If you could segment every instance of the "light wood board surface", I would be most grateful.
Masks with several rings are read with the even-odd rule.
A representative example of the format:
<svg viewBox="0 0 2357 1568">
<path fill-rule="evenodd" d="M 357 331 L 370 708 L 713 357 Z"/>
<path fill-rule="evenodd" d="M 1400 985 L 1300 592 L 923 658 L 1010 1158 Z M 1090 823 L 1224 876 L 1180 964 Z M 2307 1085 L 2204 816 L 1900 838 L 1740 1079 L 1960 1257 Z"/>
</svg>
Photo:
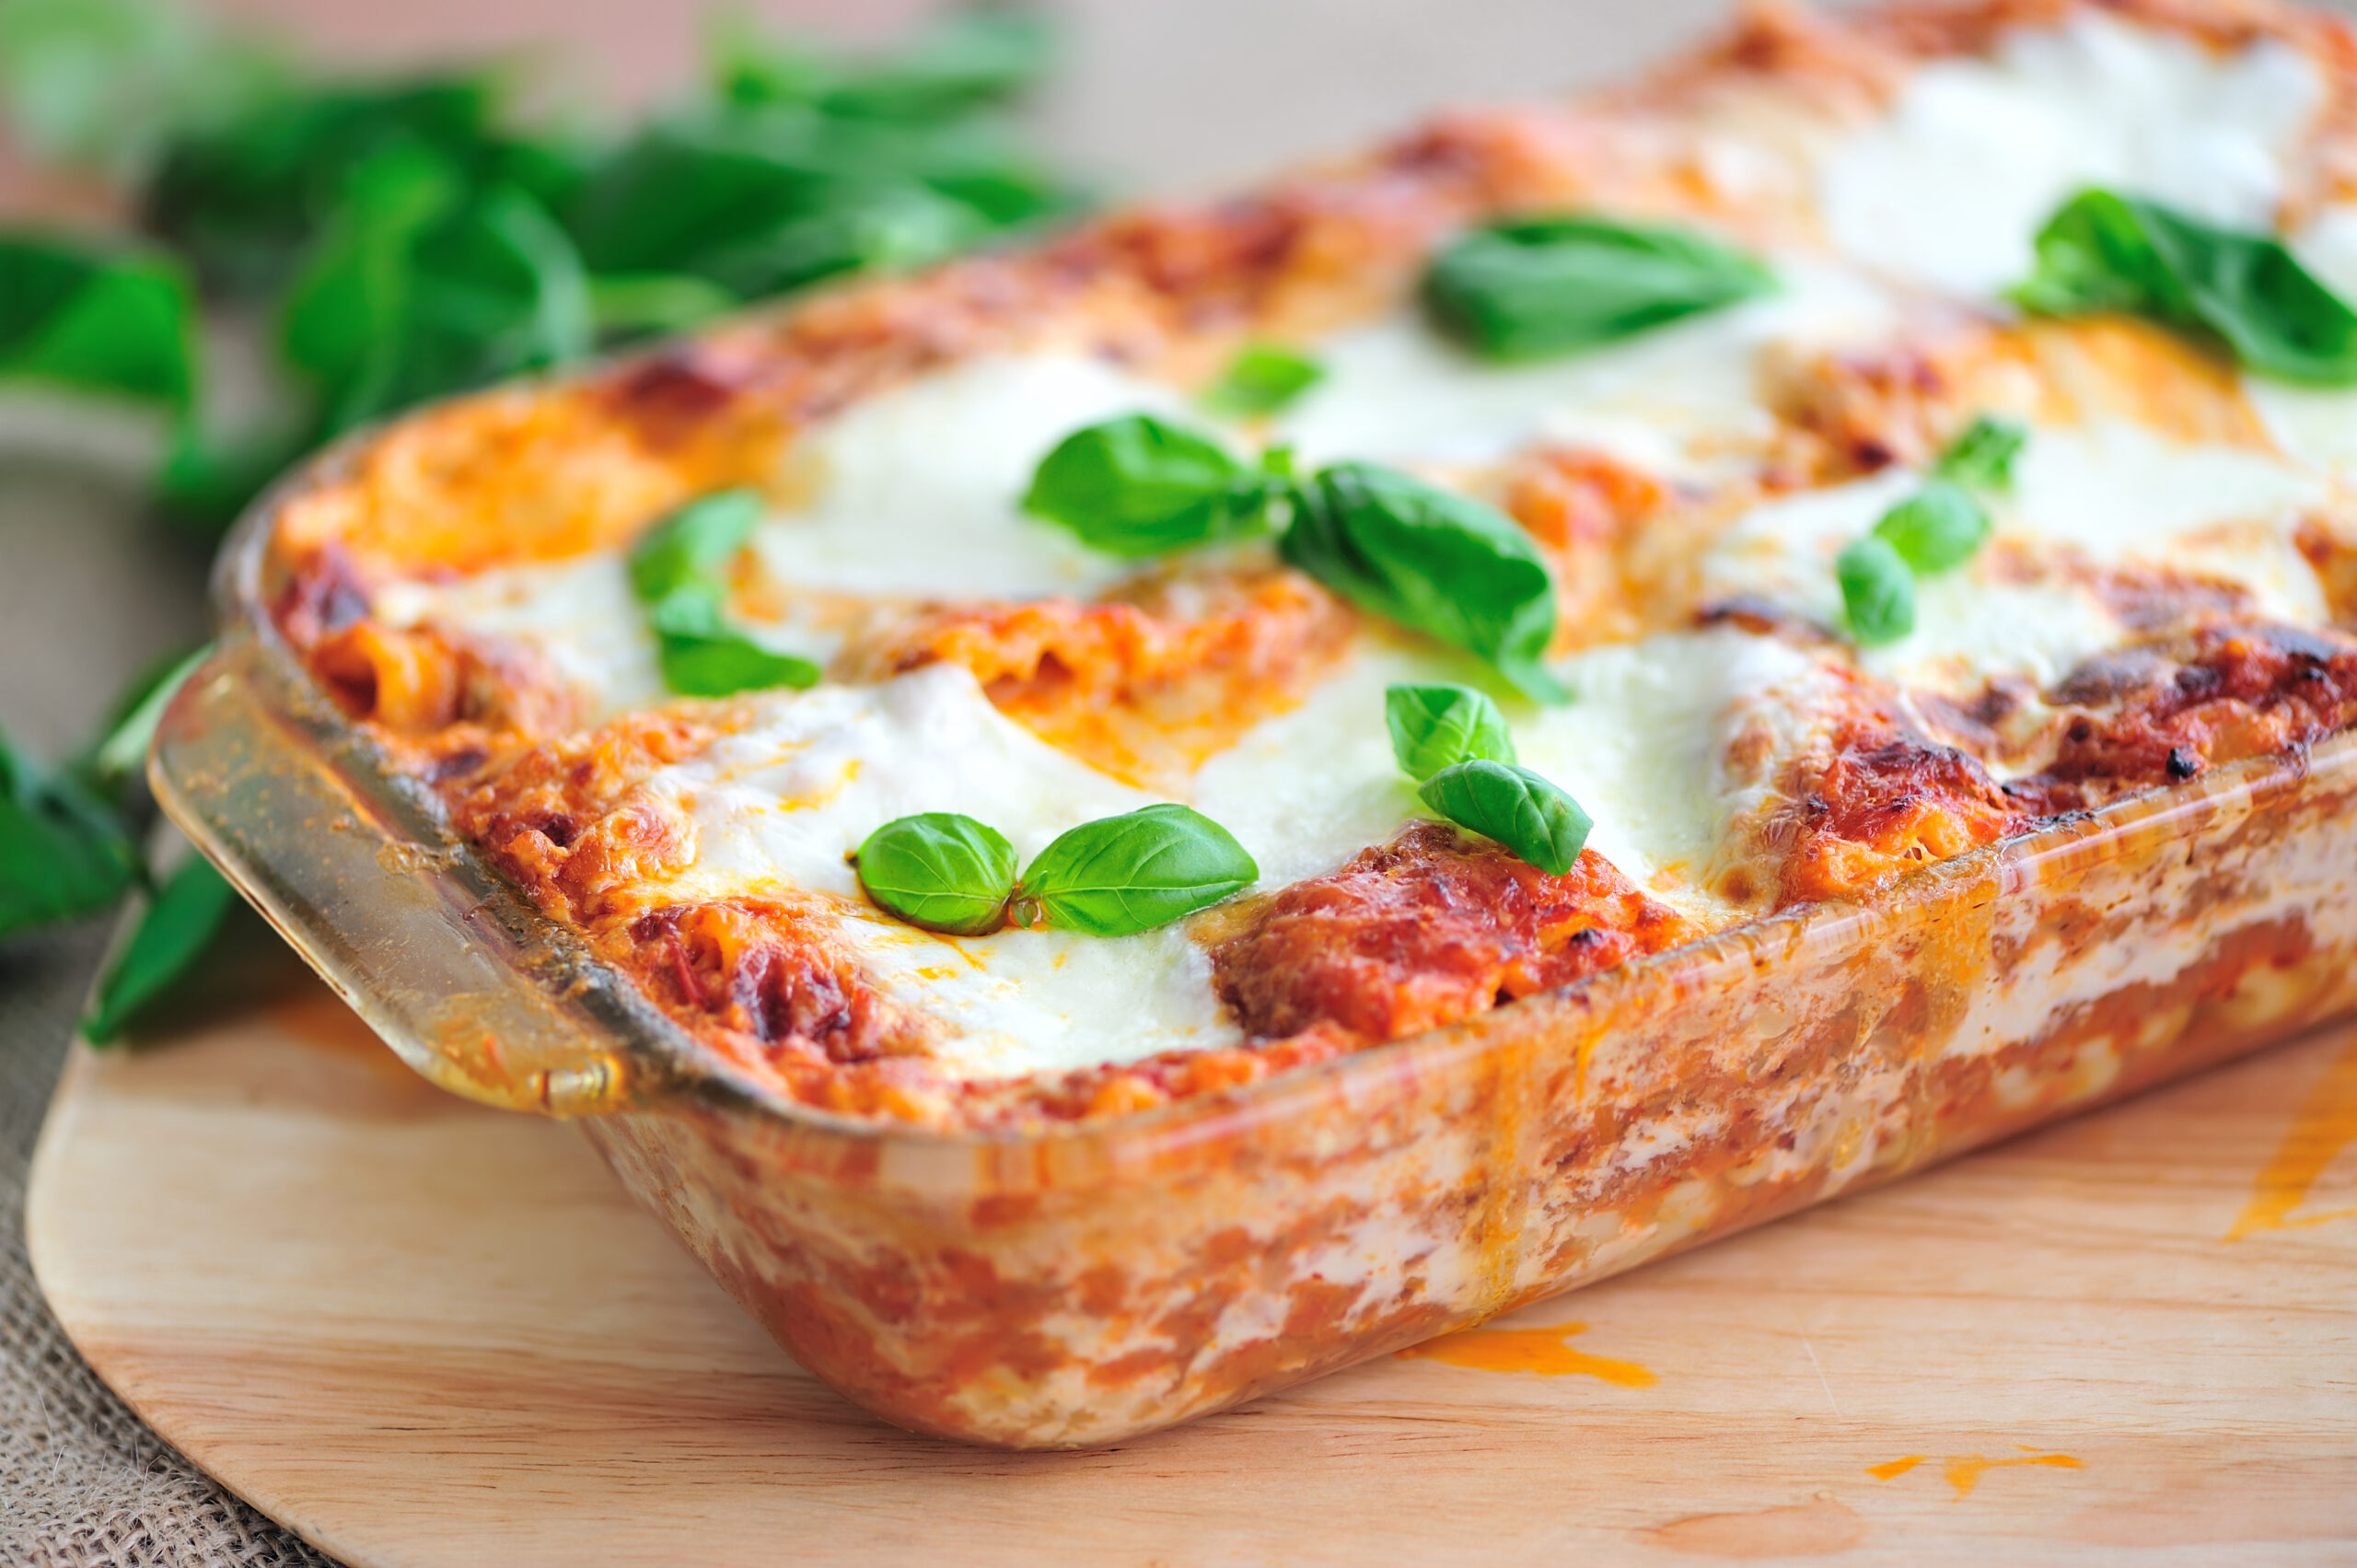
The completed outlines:
<svg viewBox="0 0 2357 1568">
<path fill-rule="evenodd" d="M 74 1340 L 137 1411 L 215 1476 L 325 1548 L 359 1565 L 861 1563 L 1650 1562 L 1829 1558 L 1842 1562 L 2357 1562 L 2357 1031 L 2339 1029 L 1931 1174 L 1521 1312 L 1495 1326 L 1109 1452 L 1020 1457 L 956 1447 L 882 1427 L 801 1373 L 620 1191 L 571 1128 L 467 1106 L 412 1079 L 324 990 L 308 984 L 270 1007 L 136 1052 L 78 1053 L 60 1089 L 35 1167 L 28 1225 L 36 1269 Z"/>
</svg>

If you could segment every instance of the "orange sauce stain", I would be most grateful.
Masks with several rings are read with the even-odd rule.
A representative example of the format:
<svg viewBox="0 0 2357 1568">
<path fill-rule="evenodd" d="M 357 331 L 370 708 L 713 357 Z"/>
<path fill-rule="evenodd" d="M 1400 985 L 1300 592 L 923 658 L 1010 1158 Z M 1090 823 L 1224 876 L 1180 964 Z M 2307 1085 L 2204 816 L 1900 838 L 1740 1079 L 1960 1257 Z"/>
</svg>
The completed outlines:
<svg viewBox="0 0 2357 1568">
<path fill-rule="evenodd" d="M 1953 1501 L 1960 1502 L 1970 1494 L 1985 1472 L 1993 1469 L 2021 1466 L 2047 1466 L 2073 1469 L 2084 1469 L 2083 1462 L 2074 1457 L 2059 1453 L 2041 1453 L 2027 1449 L 2026 1457 L 1991 1459 L 1980 1455 L 1950 1458 L 1945 1464 L 1944 1477 L 1956 1493 Z"/>
<path fill-rule="evenodd" d="M 1490 1371 L 1535 1373 L 1543 1376 L 1587 1375 L 1618 1387 L 1639 1388 L 1655 1386 L 1659 1378 L 1639 1364 L 1594 1355 L 1572 1348 L 1563 1342 L 1588 1330 L 1585 1323 L 1568 1323 L 1536 1329 L 1474 1329 L 1448 1335 L 1396 1353 L 1401 1359 L 1421 1358 Z"/>
<path fill-rule="evenodd" d="M 1906 1473 L 1924 1462 L 1928 1456 L 1910 1455 L 1882 1464 L 1867 1467 L 1865 1473 L 1877 1479 L 1887 1481 Z"/>
<path fill-rule="evenodd" d="M 2352 1038 L 2305 1098 L 2273 1157 L 2255 1179 L 2253 1192 L 2224 1239 L 2231 1242 L 2259 1232 L 2304 1227 L 2357 1215 L 2357 1207 L 2294 1215 L 2318 1179 L 2340 1155 L 2357 1141 L 2357 1038 Z"/>
</svg>

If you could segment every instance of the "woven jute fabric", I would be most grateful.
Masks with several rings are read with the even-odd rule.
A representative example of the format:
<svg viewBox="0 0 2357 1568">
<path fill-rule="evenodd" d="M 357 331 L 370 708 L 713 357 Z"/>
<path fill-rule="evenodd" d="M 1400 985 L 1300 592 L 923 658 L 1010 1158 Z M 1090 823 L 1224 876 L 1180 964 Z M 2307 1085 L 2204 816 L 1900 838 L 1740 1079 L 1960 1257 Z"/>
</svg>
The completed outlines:
<svg viewBox="0 0 2357 1568">
<path fill-rule="evenodd" d="M 19 939 L 0 949 L 0 1563 L 11 1568 L 148 1568 L 152 1565 L 324 1565 L 331 1562 L 218 1487 L 132 1413 L 81 1359 L 47 1307 L 30 1270 L 22 1230 L 28 1164 L 80 1000 L 104 944 L 104 929 L 95 926 Z"/>
</svg>

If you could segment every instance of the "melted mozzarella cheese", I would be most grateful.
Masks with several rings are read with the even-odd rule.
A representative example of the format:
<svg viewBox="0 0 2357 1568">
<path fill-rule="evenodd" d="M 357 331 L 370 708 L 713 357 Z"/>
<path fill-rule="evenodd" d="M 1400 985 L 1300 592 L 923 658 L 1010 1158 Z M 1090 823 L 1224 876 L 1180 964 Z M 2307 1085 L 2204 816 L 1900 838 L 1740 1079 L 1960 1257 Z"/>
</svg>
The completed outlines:
<svg viewBox="0 0 2357 1568">
<path fill-rule="evenodd" d="M 1883 122 L 1840 145 L 1823 168 L 1819 201 L 1828 234 L 1840 252 L 1866 269 L 1972 297 L 1991 295 L 2029 274 L 2034 235 L 2059 204 L 2079 187 L 2095 184 L 2153 197 L 2226 223 L 2267 228 L 2285 187 L 2285 156 L 2325 100 L 2327 88 L 2316 68 L 2293 50 L 2269 40 L 2237 52 L 2213 52 L 2189 38 L 2083 12 L 2060 29 L 2010 32 L 1989 59 L 1929 62 L 1912 73 Z"/>
<path fill-rule="evenodd" d="M 1761 353 L 1771 346 L 1828 347 L 1869 340 L 1888 331 L 1894 319 L 1886 298 L 1854 279 L 1810 262 L 1791 260 L 1779 269 L 1783 292 L 1575 355 L 1528 365 L 1498 365 L 1474 357 L 1434 333 L 1419 316 L 1402 315 L 1335 337 L 1318 349 L 1327 376 L 1277 424 L 1276 435 L 1312 464 L 1349 458 L 1390 461 L 1492 461 L 1539 439 L 1595 447 L 1650 470 L 1672 476 L 1708 470 L 1713 455 L 1756 453 L 1775 432 L 1774 418 L 1762 404 L 1758 370 Z"/>
<path fill-rule="evenodd" d="M 859 403 L 811 433 L 793 460 L 808 477 L 811 498 L 807 506 L 769 518 L 753 540 L 770 576 L 789 587 L 911 597 L 1034 597 L 1093 592 L 1122 576 L 1124 563 L 1085 549 L 1067 529 L 1018 510 L 1038 461 L 1074 429 L 1132 412 L 1173 412 L 1177 394 L 1096 358 L 1037 354 L 968 361 Z"/>
<path fill-rule="evenodd" d="M 590 696 L 598 715 L 661 703 L 667 695 L 643 607 L 635 600 L 622 558 L 610 552 L 564 561 L 498 568 L 447 581 L 401 580 L 379 586 L 373 599 L 376 616 L 389 626 L 412 626 L 429 622 L 468 633 L 512 640 L 538 649 L 556 674 Z"/>
<path fill-rule="evenodd" d="M 931 1051 L 955 1073 L 985 1076 L 1131 1060 L 1160 1051 L 1218 1046 L 1240 1039 L 1212 993 L 1208 961 L 1178 927 L 1120 939 L 1012 929 L 981 938 L 945 938 L 892 921 L 865 902 L 846 856 L 884 821 L 923 811 L 960 811 L 1004 832 L 1026 863 L 1063 830 L 1152 801 L 1055 749 L 998 714 L 962 667 L 935 666 L 872 688 L 829 687 L 757 698 L 755 720 L 692 760 L 652 775 L 645 789 L 686 810 L 695 826 L 696 858 L 663 889 L 682 900 L 771 890 L 819 896 L 840 912 L 839 930 L 887 998 L 931 1017 L 940 1028 Z"/>
</svg>

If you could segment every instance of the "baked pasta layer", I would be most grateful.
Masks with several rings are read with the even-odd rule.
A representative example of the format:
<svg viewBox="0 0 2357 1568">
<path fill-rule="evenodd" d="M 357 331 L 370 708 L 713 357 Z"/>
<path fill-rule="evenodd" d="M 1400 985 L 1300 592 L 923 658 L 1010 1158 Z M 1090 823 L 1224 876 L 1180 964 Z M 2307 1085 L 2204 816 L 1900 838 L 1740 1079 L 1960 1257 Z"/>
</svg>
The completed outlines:
<svg viewBox="0 0 2357 1568">
<path fill-rule="evenodd" d="M 2213 346 L 2127 315 L 2029 316 L 2012 303 L 2041 224 L 2076 189 L 2110 186 L 2238 229 L 2280 233 L 2316 279 L 2357 299 L 2357 39 L 2339 22 L 2256 4 L 1989 0 L 1826 17 L 1761 11 L 1723 44 L 1636 88 L 1575 104 L 1453 116 L 1378 151 L 1217 205 L 1122 213 L 1042 247 L 839 293 L 579 380 L 462 400 L 393 426 L 281 517 L 277 621 L 328 691 L 439 800 L 456 831 L 686 1027 L 796 1100 L 946 1126 L 1123 1113 L 1443 1025 L 1805 902 L 1869 899 L 1901 877 L 2070 813 L 2314 741 L 2356 719 L 2357 395 L 2247 375 Z M 1533 703 L 1482 662 L 1353 605 L 1253 540 L 1144 563 L 1100 552 L 1017 505 L 1042 458 L 1077 428 L 1142 412 L 1318 466 L 1372 460 L 1490 505 L 1522 529 L 1551 577 L 1556 629 L 1545 665 L 1569 701 Z M 920 930 L 870 902 L 847 856 L 887 820 L 955 811 L 993 825 L 1027 863 L 1068 828 L 1161 802 L 1185 802 L 1234 834 L 1259 874 L 1236 899 L 1161 928 L 1116 937 L 1012 925 L 973 937 Z M 1683 226 L 1760 258 L 1772 290 L 1573 354 L 1500 365 L 1439 331 L 1420 294 L 1434 250 L 1497 217 L 1564 212 Z M 1387 689 L 1438 681 L 1488 691 L 1522 763 L 1578 799 L 1594 829 L 1560 874 L 1433 817 L 1385 731 Z M 823 668 L 816 687 L 673 697 L 628 564 L 633 544 L 685 501 L 733 485 L 759 491 L 765 515 L 726 567 L 725 615 L 763 646 Z M 1840 563 L 1980 423 L 2026 433 L 1976 553 L 1916 583 L 1911 631 L 1862 641 Z M 1222 418 L 1199 400 L 1240 347 L 1271 343 L 1308 356 L 1321 377 L 1272 414 Z"/>
</svg>

